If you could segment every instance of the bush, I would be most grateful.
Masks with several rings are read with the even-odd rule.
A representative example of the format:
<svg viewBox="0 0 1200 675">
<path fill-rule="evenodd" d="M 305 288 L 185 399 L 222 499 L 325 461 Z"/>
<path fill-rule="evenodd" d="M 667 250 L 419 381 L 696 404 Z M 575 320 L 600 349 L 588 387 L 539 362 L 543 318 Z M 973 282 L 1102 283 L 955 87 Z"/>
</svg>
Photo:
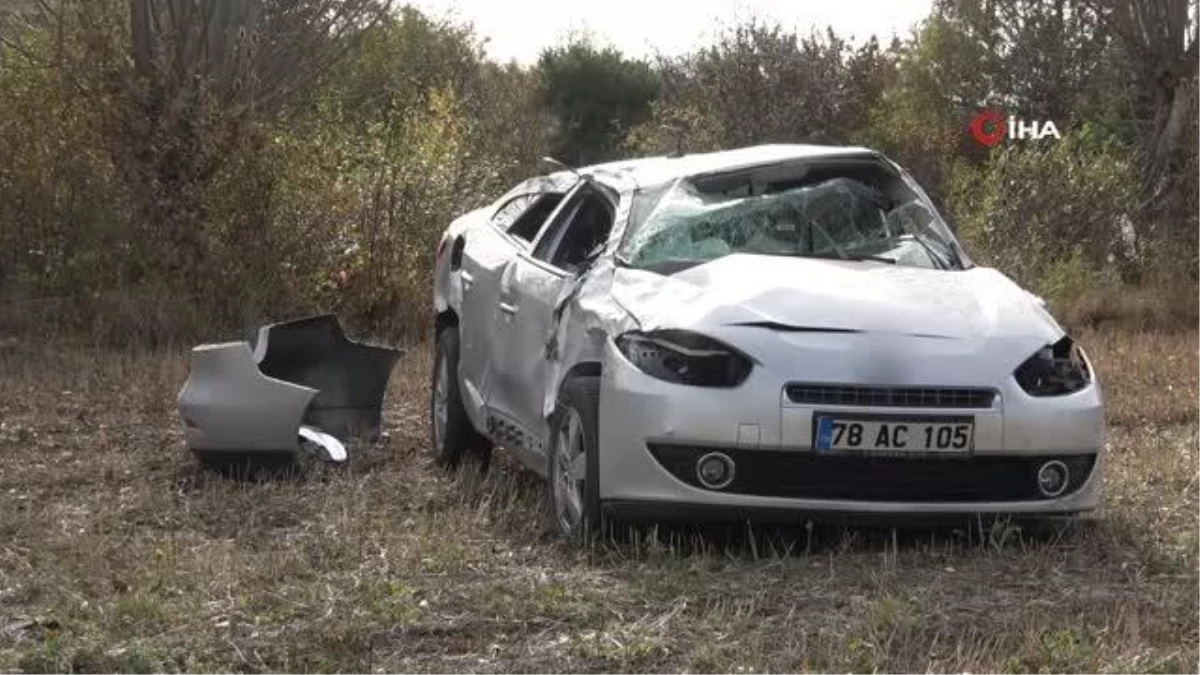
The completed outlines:
<svg viewBox="0 0 1200 675">
<path fill-rule="evenodd" d="M 1078 294 L 1102 280 L 1127 278 L 1135 274 L 1142 262 L 1136 228 L 1128 215 L 1134 211 L 1137 185 L 1133 167 L 1122 149 L 1089 130 L 1069 131 L 1061 138 L 995 149 L 987 163 L 976 169 L 962 162 L 954 168 L 947 197 L 947 207 L 973 255 L 983 263 L 995 266 L 1024 284 L 1060 297 Z"/>
<path fill-rule="evenodd" d="M 696 152 L 764 143 L 851 143 L 861 138 L 869 122 L 871 107 L 877 105 L 892 68 L 892 58 L 873 38 L 857 48 L 831 30 L 802 35 L 777 23 L 752 20 L 723 28 L 711 45 L 677 59 L 665 59 L 658 65 L 662 92 L 648 121 L 631 131 L 625 146 L 639 154 L 680 151 Z"/>
<path fill-rule="evenodd" d="M 370 26 L 341 61 L 305 74 L 312 85 L 267 108 L 247 107 L 224 91 L 218 74 L 172 79 L 173 68 L 154 69 L 147 77 L 130 62 L 129 5 L 123 0 L 68 0 L 13 27 L 0 26 L 19 49 L 0 53 L 0 147 L 10 150 L 0 172 L 0 330 L 82 335 L 98 342 L 121 344 L 242 337 L 263 322 L 319 311 L 337 311 L 352 325 L 395 337 L 416 337 L 432 326 L 429 294 L 433 247 L 451 218 L 486 201 L 528 173 L 548 143 L 544 113 L 536 107 L 536 78 L 529 72 L 486 63 L 469 29 L 433 21 L 408 7 Z M 332 0 L 303 0 L 310 9 Z"/>
</svg>

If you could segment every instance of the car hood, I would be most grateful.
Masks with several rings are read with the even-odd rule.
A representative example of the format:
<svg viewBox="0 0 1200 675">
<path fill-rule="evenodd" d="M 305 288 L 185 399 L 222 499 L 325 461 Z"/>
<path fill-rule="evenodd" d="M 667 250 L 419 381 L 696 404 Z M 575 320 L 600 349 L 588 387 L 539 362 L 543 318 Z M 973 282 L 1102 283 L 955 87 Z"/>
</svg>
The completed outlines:
<svg viewBox="0 0 1200 675">
<path fill-rule="evenodd" d="M 668 276 L 627 267 L 616 269 L 611 286 L 612 297 L 646 330 L 658 328 L 696 328 L 752 324 L 783 331 L 881 333 L 961 339 L 1030 338 L 1040 343 L 1059 338 L 1063 331 L 1035 297 L 994 269 L 977 267 L 966 270 L 934 270 L 867 261 L 861 262 L 745 254 L 733 254 Z"/>
</svg>

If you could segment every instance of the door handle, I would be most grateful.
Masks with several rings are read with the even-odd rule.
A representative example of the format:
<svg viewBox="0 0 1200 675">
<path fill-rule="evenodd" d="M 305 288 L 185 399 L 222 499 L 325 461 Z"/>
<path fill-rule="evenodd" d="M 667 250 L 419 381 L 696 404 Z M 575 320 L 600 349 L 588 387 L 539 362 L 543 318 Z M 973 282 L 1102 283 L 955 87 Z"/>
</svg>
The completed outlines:
<svg viewBox="0 0 1200 675">
<path fill-rule="evenodd" d="M 514 304 L 502 301 L 499 304 L 500 311 L 506 314 L 510 315 L 514 315 L 518 312 L 518 307 Z"/>
</svg>

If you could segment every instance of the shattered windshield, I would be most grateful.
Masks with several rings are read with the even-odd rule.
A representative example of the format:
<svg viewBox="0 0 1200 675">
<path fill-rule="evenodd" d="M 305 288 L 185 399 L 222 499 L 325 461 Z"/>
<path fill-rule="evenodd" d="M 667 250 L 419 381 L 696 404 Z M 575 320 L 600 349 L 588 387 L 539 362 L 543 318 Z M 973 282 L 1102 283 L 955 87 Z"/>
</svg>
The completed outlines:
<svg viewBox="0 0 1200 675">
<path fill-rule="evenodd" d="M 868 261 L 934 269 L 960 269 L 965 265 L 957 242 L 931 205 L 900 176 L 877 162 L 859 162 L 833 165 L 762 169 L 721 176 L 683 178 L 661 190 L 641 195 L 619 254 L 628 265 L 667 273 L 736 253 Z"/>
</svg>

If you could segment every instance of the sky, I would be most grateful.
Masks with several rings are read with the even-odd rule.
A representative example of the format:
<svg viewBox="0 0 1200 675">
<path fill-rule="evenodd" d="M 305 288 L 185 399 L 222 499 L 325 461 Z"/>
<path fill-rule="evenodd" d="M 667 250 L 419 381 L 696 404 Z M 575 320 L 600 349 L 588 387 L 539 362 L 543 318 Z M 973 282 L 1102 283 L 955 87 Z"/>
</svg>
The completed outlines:
<svg viewBox="0 0 1200 675">
<path fill-rule="evenodd" d="M 858 42 L 876 33 L 886 42 L 894 34 L 907 36 L 911 27 L 928 14 L 932 0 L 671 0 L 406 0 L 434 16 L 473 24 L 477 34 L 488 40 L 486 49 L 493 58 L 503 61 L 514 59 L 526 65 L 535 62 L 543 49 L 560 43 L 573 33 L 588 32 L 602 44 L 612 44 L 628 55 L 644 57 L 659 53 L 674 56 L 711 41 L 721 25 L 756 16 L 778 21 L 786 28 L 804 33 L 831 25 L 838 34 Z"/>
</svg>

